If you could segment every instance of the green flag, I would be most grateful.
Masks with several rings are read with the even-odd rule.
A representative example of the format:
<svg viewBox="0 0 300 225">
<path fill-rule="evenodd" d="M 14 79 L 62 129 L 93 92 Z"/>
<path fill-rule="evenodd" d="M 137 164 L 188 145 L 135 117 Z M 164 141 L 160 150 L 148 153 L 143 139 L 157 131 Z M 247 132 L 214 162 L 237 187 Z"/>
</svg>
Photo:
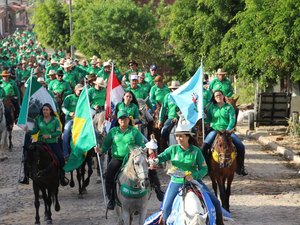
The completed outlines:
<svg viewBox="0 0 300 225">
<path fill-rule="evenodd" d="M 96 141 L 93 124 L 91 115 L 90 110 L 87 88 L 85 87 L 82 91 L 80 95 L 76 106 L 75 113 L 74 121 L 72 129 L 72 134 L 71 149 L 72 149 L 69 160 L 64 167 L 65 172 L 69 172 L 81 166 L 85 159 L 86 153 L 92 148 L 96 145 Z"/>
</svg>

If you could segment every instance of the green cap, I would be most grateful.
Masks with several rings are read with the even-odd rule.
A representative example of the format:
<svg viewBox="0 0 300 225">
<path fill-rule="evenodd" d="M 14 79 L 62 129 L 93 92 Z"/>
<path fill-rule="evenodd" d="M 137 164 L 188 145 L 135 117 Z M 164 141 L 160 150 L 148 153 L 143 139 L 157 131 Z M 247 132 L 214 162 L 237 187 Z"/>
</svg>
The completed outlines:
<svg viewBox="0 0 300 225">
<path fill-rule="evenodd" d="M 129 117 L 129 113 L 128 115 L 127 111 L 123 110 L 121 110 L 117 113 L 117 117 L 118 119 L 122 117 Z"/>
</svg>

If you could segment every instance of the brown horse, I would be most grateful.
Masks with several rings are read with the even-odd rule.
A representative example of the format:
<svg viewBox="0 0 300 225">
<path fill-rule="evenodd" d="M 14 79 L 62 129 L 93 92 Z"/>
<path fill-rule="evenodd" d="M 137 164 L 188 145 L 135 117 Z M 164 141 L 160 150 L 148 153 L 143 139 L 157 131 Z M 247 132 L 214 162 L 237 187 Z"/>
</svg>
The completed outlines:
<svg viewBox="0 0 300 225">
<path fill-rule="evenodd" d="M 234 176 L 236 169 L 236 152 L 230 136 L 232 134 L 228 132 L 222 132 L 218 131 L 215 141 L 212 148 L 212 156 L 210 160 L 210 167 L 209 174 L 212 181 L 212 185 L 216 196 L 217 196 L 217 186 L 218 184 L 222 204 L 223 208 L 229 211 L 229 199 L 231 192 L 231 186 Z M 227 181 L 227 186 L 226 184 Z"/>
<path fill-rule="evenodd" d="M 225 100 L 227 103 L 232 105 L 235 111 L 235 112 L 236 121 L 234 127 L 236 127 L 238 115 L 239 113 L 239 109 L 237 105 L 237 102 L 239 98 L 239 96 L 235 98 L 231 97 L 225 97 Z"/>
<path fill-rule="evenodd" d="M 65 116 L 63 112 L 62 111 L 62 106 L 64 99 L 64 92 L 58 93 L 60 92 L 54 92 L 55 99 L 60 113 L 59 115 L 61 123 L 62 123 L 62 127 L 64 127 L 65 123 Z"/>
</svg>

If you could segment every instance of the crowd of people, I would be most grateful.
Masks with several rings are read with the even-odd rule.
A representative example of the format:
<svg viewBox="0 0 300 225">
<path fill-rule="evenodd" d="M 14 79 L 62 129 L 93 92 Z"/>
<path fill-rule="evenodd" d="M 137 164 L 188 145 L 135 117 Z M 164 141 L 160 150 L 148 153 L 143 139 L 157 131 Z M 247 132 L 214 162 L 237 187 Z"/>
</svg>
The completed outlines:
<svg viewBox="0 0 300 225">
<path fill-rule="evenodd" d="M 122 72 L 114 65 L 114 71 L 125 91 L 122 102 L 117 104 L 113 113 L 109 117 L 116 120 L 115 127 L 108 132 L 100 151 L 104 152 L 111 151 L 112 157 L 108 165 L 106 180 L 106 187 L 107 195 L 110 200 L 108 208 L 113 209 L 115 204 L 113 188 L 114 177 L 120 168 L 124 158 L 130 151 L 130 146 L 138 145 L 143 147 L 148 145 L 150 155 L 159 148 L 158 163 L 171 160 L 173 165 L 193 172 L 186 179 L 195 179 L 201 181 L 207 172 L 208 153 L 218 130 L 234 130 L 236 118 L 234 108 L 226 102 L 226 98 L 232 97 L 233 93 L 232 84 L 222 69 L 217 69 L 216 76 L 210 83 L 206 76 L 203 89 L 203 101 L 205 106 L 207 133 L 201 149 L 194 140 L 192 131 L 188 129 L 183 130 L 177 129 L 176 134 L 177 145 L 168 147 L 167 139 L 171 126 L 177 122 L 179 109 L 170 97 L 171 93 L 180 87 L 179 81 L 172 81 L 169 87 L 165 82 L 165 77 L 158 74 L 158 67 L 154 64 L 147 68 L 140 69 L 137 61 L 129 60 L 127 71 Z M 9 98 L 15 107 L 15 119 L 12 118 L 8 108 L 6 108 L 6 116 L 7 124 L 13 124 L 18 116 L 26 82 L 30 76 L 34 78 L 47 89 L 55 101 L 65 120 L 63 129 L 61 129 L 57 120 L 53 115 L 53 110 L 49 104 L 43 105 L 40 115 L 36 118 L 34 129 L 27 132 L 27 138 L 39 131 L 38 141 L 48 143 L 60 162 L 62 167 L 69 156 L 70 134 L 76 107 L 80 94 L 85 84 L 88 88 L 88 93 L 91 109 L 97 112 L 105 111 L 106 89 L 106 84 L 112 69 L 112 60 L 103 61 L 95 55 L 90 60 L 84 59 L 80 60 L 71 58 L 61 49 L 56 51 L 52 54 L 48 54 L 45 49 L 35 38 L 34 34 L 29 31 L 22 32 L 17 30 L 11 36 L 0 38 L 0 99 L 4 100 Z M 151 114 L 160 107 L 159 119 L 157 125 L 162 131 L 160 147 L 151 140 L 148 144 L 145 140 L 150 140 L 150 134 L 146 137 L 133 126 L 141 121 L 139 109 L 138 99 L 146 99 L 147 108 Z M 158 196 L 163 202 L 164 222 L 167 218 L 175 196 L 182 181 L 172 177 L 164 198 L 161 197 L 160 183 L 156 173 L 151 171 Z M 237 174 L 247 175 L 244 166 L 245 146 L 233 132 L 232 137 L 238 153 L 238 165 Z M 218 215 L 218 222 L 222 218 L 218 201 L 212 196 Z M 192 153 L 194 162 L 185 159 Z M 27 175 L 21 183 L 29 183 Z M 66 185 L 63 172 L 61 184 Z M 176 154 L 180 154 L 180 159 L 174 158 Z M 60 103 L 57 96 L 60 96 Z"/>
</svg>

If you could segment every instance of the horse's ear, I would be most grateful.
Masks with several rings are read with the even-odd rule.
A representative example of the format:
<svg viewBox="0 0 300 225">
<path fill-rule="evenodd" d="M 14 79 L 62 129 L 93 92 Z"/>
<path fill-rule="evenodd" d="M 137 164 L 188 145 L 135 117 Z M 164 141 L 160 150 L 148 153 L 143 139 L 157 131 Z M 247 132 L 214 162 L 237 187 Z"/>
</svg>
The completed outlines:
<svg viewBox="0 0 300 225">
<path fill-rule="evenodd" d="M 240 96 L 238 96 L 238 97 L 234 99 L 235 103 L 237 102 Z"/>
</svg>

